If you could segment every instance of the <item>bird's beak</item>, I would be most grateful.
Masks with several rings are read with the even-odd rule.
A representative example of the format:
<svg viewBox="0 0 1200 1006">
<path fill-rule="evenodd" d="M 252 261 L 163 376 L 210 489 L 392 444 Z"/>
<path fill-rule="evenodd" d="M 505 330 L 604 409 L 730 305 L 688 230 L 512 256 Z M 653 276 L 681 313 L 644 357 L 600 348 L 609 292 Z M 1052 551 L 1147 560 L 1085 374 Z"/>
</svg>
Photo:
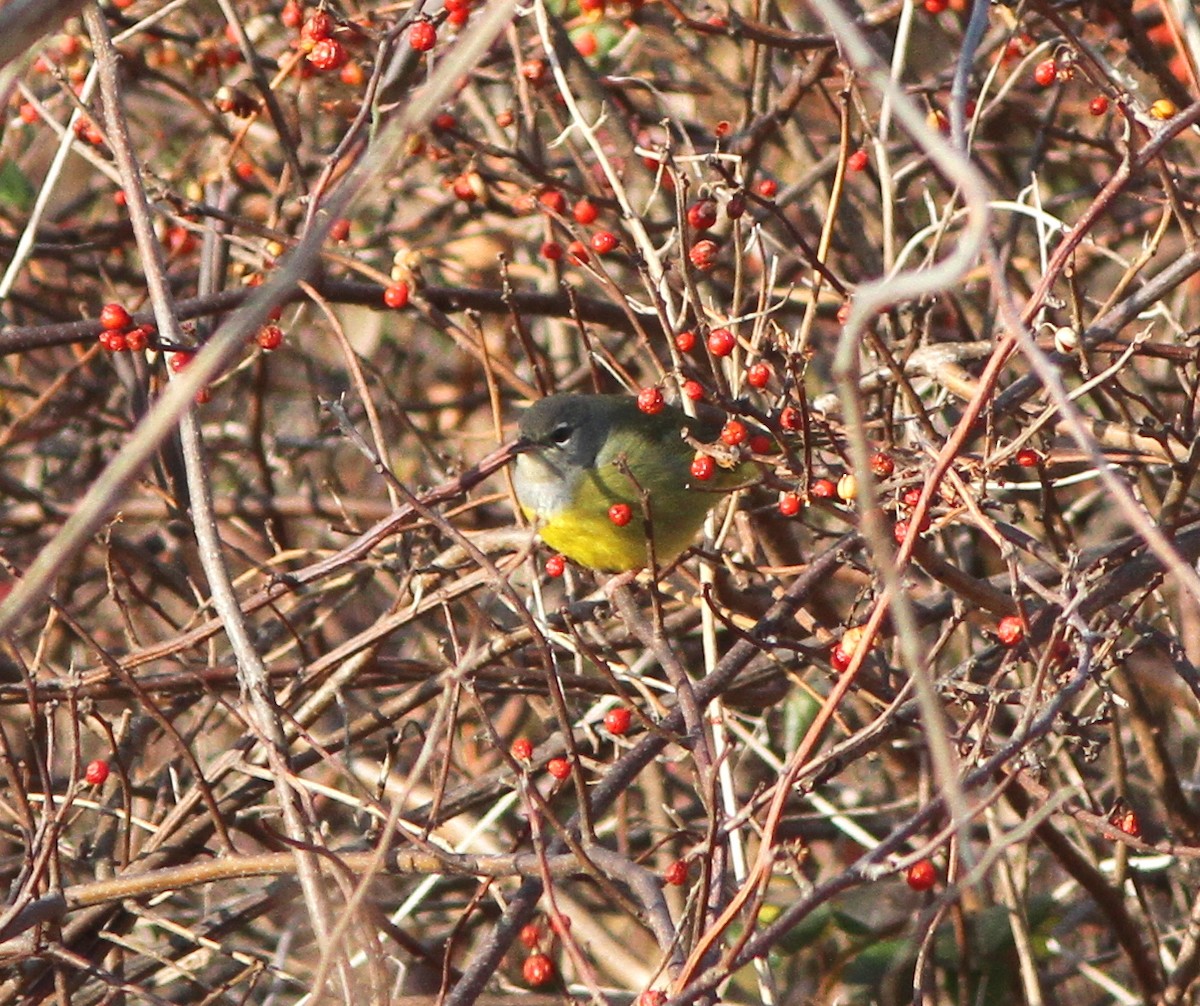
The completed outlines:
<svg viewBox="0 0 1200 1006">
<path fill-rule="evenodd" d="M 520 436 L 510 444 L 510 455 L 514 456 L 532 451 L 538 448 L 539 444 L 523 436 Z"/>
</svg>

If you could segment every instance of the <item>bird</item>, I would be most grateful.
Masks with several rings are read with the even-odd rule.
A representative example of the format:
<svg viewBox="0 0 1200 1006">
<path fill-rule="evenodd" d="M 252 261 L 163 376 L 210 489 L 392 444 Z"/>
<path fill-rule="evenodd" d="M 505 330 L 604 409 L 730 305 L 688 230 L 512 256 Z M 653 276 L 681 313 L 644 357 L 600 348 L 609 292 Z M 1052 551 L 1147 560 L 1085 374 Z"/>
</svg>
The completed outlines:
<svg viewBox="0 0 1200 1006">
<path fill-rule="evenodd" d="M 620 394 L 559 393 L 540 399 L 520 416 L 513 487 L 523 514 L 535 525 L 544 543 L 578 565 L 599 571 L 624 572 L 672 562 L 693 542 L 709 511 L 728 492 L 754 482 L 755 465 L 738 459 L 729 448 L 718 443 L 711 454 L 719 457 L 708 478 L 697 478 L 694 463 L 701 456 L 692 442 L 716 441 L 721 423 L 689 416 L 681 409 L 655 400 L 651 412 L 644 411 L 637 397 Z"/>
</svg>

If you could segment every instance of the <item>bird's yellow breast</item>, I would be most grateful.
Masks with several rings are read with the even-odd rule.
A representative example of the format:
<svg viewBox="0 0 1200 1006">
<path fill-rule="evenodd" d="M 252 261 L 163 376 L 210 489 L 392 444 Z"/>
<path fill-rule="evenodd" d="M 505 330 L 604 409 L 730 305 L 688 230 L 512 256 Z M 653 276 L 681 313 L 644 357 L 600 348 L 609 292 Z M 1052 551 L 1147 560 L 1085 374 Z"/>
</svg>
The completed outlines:
<svg viewBox="0 0 1200 1006">
<path fill-rule="evenodd" d="M 581 566 L 608 571 L 626 571 L 647 566 L 652 558 L 647 539 L 647 524 L 640 503 L 631 491 L 616 495 L 599 479 L 585 477 L 577 488 L 575 500 L 551 513 L 538 513 L 523 507 L 527 517 L 538 524 L 540 536 L 547 545 Z M 660 566 L 669 563 L 694 541 L 708 511 L 720 499 L 717 493 L 677 490 L 669 495 L 651 495 L 650 524 L 654 542 L 653 558 Z M 615 502 L 627 502 L 632 512 L 630 521 L 622 526 L 612 523 L 608 508 Z"/>
</svg>

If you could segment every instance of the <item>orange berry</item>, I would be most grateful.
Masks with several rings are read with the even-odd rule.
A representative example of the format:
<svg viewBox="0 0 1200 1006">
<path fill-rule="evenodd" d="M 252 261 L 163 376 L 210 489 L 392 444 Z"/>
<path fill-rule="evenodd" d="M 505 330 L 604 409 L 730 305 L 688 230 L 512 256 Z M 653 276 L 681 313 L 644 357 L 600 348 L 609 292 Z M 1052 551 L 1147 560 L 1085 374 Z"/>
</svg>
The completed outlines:
<svg viewBox="0 0 1200 1006">
<path fill-rule="evenodd" d="M 745 442 L 748 436 L 748 432 L 744 423 L 736 419 L 731 419 L 723 426 L 720 436 L 721 441 L 730 446 L 737 446 Z"/>
<path fill-rule="evenodd" d="M 1011 647 L 1016 645 L 1022 641 L 1025 631 L 1023 622 L 1019 616 L 1011 615 L 1002 618 L 997 627 L 997 637 L 1004 646 Z"/>
</svg>

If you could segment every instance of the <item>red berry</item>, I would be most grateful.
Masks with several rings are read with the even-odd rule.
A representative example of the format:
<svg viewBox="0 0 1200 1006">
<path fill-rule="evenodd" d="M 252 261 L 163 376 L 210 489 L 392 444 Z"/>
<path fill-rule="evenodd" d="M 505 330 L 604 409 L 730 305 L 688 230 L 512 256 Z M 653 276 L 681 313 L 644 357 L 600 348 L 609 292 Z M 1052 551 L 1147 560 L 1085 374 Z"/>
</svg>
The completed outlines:
<svg viewBox="0 0 1200 1006">
<path fill-rule="evenodd" d="M 393 309 L 401 309 L 407 305 L 410 293 L 408 283 L 400 281 L 387 286 L 384 290 L 383 299 L 386 306 Z"/>
<path fill-rule="evenodd" d="M 636 1006 L 662 1006 L 667 1000 L 667 995 L 665 991 L 654 989 L 642 991 L 639 996 L 636 1002 Z"/>
<path fill-rule="evenodd" d="M 723 427 L 719 438 L 726 444 L 730 446 L 737 446 L 745 442 L 748 436 L 748 432 L 744 423 L 736 419 L 730 419 Z"/>
<path fill-rule="evenodd" d="M 913 487 L 905 491 L 902 497 L 902 501 L 909 507 L 915 507 L 920 498 L 921 492 L 919 488 Z"/>
<path fill-rule="evenodd" d="M 851 655 L 845 649 L 840 641 L 831 648 L 830 655 L 830 662 L 833 669 L 839 673 L 843 672 L 849 667 L 851 660 Z"/>
<path fill-rule="evenodd" d="M 758 183 L 757 190 L 760 196 L 770 199 L 776 195 L 778 190 L 778 185 L 776 181 L 768 178 L 763 180 Z"/>
<path fill-rule="evenodd" d="M 641 390 L 637 397 L 637 404 L 640 411 L 649 415 L 654 415 L 662 411 L 665 405 L 665 400 L 661 390 L 656 387 L 648 387 Z"/>
<path fill-rule="evenodd" d="M 768 435 L 764 433 L 758 433 L 752 435 L 749 442 L 752 454 L 761 455 L 774 453 L 775 444 L 772 438 Z"/>
<path fill-rule="evenodd" d="M 533 750 L 532 742 L 528 738 L 522 737 L 518 737 L 512 743 L 510 751 L 514 759 L 521 761 L 526 761 L 532 756 Z"/>
<path fill-rule="evenodd" d="M 336 23 L 332 15 L 325 11 L 316 11 L 302 28 L 302 38 L 312 41 L 317 41 L 331 37 L 336 27 Z"/>
<path fill-rule="evenodd" d="M 1043 88 L 1048 87 L 1055 82 L 1057 78 L 1058 70 L 1055 59 L 1047 59 L 1038 63 L 1035 67 L 1033 73 L 1034 79 L 1037 84 Z"/>
<path fill-rule="evenodd" d="M 533 87 L 540 87 L 545 81 L 547 76 L 548 68 L 545 60 L 540 58 L 531 58 L 524 61 L 521 66 L 521 74 Z"/>
<path fill-rule="evenodd" d="M 526 983 L 532 987 L 538 987 L 546 984 L 553 979 L 555 972 L 553 963 L 549 957 L 540 953 L 535 953 L 526 958 L 523 964 L 523 976 Z"/>
<path fill-rule="evenodd" d="M 702 271 L 709 271 L 715 267 L 719 248 L 715 241 L 704 239 L 695 243 L 689 251 L 689 259 L 694 267 Z"/>
<path fill-rule="evenodd" d="M 579 265 L 586 264 L 590 258 L 584 244 L 580 240 L 575 240 L 570 243 L 567 250 L 569 260 L 575 264 Z"/>
<path fill-rule="evenodd" d="M 268 324 L 261 327 L 256 336 L 256 343 L 265 351 L 271 351 L 277 349 L 283 342 L 284 334 L 282 330 L 278 325 L 272 324 Z"/>
<path fill-rule="evenodd" d="M 752 365 L 747 369 L 746 376 L 747 383 L 752 387 L 760 389 L 766 386 L 770 379 L 772 371 L 770 365 L 766 363 L 760 362 Z"/>
<path fill-rule="evenodd" d="M 794 516 L 799 512 L 801 505 L 800 496 L 794 492 L 785 492 L 780 495 L 778 503 L 779 512 L 784 516 Z"/>
<path fill-rule="evenodd" d="M 577 223 L 587 226 L 595 222 L 598 216 L 598 209 L 591 201 L 586 198 L 582 198 L 573 205 L 573 215 Z"/>
<path fill-rule="evenodd" d="M 909 887 L 915 891 L 926 891 L 933 886 L 937 878 L 937 872 L 931 861 L 927 859 L 922 859 L 909 867 L 906 873 L 905 880 Z"/>
<path fill-rule="evenodd" d="M 468 22 L 470 13 L 469 8 L 461 8 L 463 9 L 450 10 L 447 17 L 448 23 L 457 28 L 460 28 Z"/>
<path fill-rule="evenodd" d="M 1106 96 L 1101 95 L 1092 99 L 1089 103 L 1088 109 L 1090 114 L 1097 117 L 1104 115 L 1107 111 L 1109 106 L 1109 101 Z"/>
<path fill-rule="evenodd" d="M 1022 467 L 1033 468 L 1038 466 L 1042 460 L 1040 454 L 1037 450 L 1030 448 L 1023 448 L 1016 454 L 1016 463 Z"/>
<path fill-rule="evenodd" d="M 730 198 L 726 204 L 726 215 L 729 219 L 734 220 L 738 219 L 744 214 L 746 206 L 746 202 L 744 197 L 740 195 L 735 195 Z"/>
<path fill-rule="evenodd" d="M 887 478 L 894 472 L 894 462 L 892 458 L 888 453 L 880 452 L 873 455 L 870 460 L 870 468 L 875 475 L 880 478 Z"/>
<path fill-rule="evenodd" d="M 558 261 L 562 258 L 564 251 L 562 245 L 554 241 L 546 241 L 541 245 L 540 252 L 541 256 L 549 261 Z"/>
<path fill-rule="evenodd" d="M 574 36 L 574 41 L 575 47 L 580 56 L 587 57 L 591 57 L 598 51 L 599 45 L 595 34 L 589 31 L 583 31 Z"/>
<path fill-rule="evenodd" d="M 580 11 L 585 13 L 592 12 L 604 13 L 606 6 L 606 0 L 579 0 L 579 7 Z"/>
<path fill-rule="evenodd" d="M 563 780 L 569 776 L 571 771 L 569 762 L 564 758 L 551 758 L 546 765 L 547 770 L 552 777 L 559 780 Z"/>
<path fill-rule="evenodd" d="M 537 197 L 540 203 L 560 215 L 564 213 L 566 208 L 566 200 L 562 192 L 556 189 L 547 189 Z"/>
<path fill-rule="evenodd" d="M 124 335 L 127 349 L 133 352 L 139 352 L 145 349 L 149 343 L 150 336 L 154 334 L 154 330 L 153 326 L 138 326 L 127 331 Z"/>
<path fill-rule="evenodd" d="M 539 944 L 541 937 L 541 929 L 537 923 L 528 923 L 521 928 L 519 935 L 519 939 L 523 946 L 531 950 L 535 949 Z"/>
<path fill-rule="evenodd" d="M 94 759 L 88 763 L 85 769 L 84 777 L 86 782 L 91 785 L 102 785 L 109 776 L 110 770 L 108 762 L 103 759 Z"/>
<path fill-rule="evenodd" d="M 664 882 L 669 885 L 677 886 L 681 886 L 687 883 L 689 871 L 686 861 L 679 859 L 669 864 L 664 873 Z"/>
<path fill-rule="evenodd" d="M 687 218 L 689 225 L 698 231 L 703 231 L 713 227 L 717 220 L 717 203 L 711 199 L 704 199 L 692 204 L 687 211 Z"/>
<path fill-rule="evenodd" d="M 559 578 L 564 574 L 566 562 L 564 556 L 558 554 L 554 554 L 547 558 L 545 565 L 545 571 L 547 575 L 553 578 Z"/>
<path fill-rule="evenodd" d="M 456 198 L 463 202 L 468 203 L 474 202 L 479 197 L 482 186 L 482 181 L 476 173 L 464 173 L 455 178 L 452 185 L 452 190 Z"/>
<path fill-rule="evenodd" d="M 893 529 L 894 540 L 900 545 L 906 540 L 910 525 L 908 520 L 901 519 L 896 522 Z"/>
<path fill-rule="evenodd" d="M 435 27 L 430 21 L 418 21 L 411 26 L 409 34 L 409 45 L 418 52 L 427 52 L 435 46 L 437 39 L 437 32 Z"/>
<path fill-rule="evenodd" d="M 800 430 L 803 424 L 801 414 L 797 408 L 790 406 L 786 406 L 781 412 L 779 420 L 780 426 L 784 431 L 794 432 Z"/>
<path fill-rule="evenodd" d="M 110 331 L 124 329 L 130 326 L 133 318 L 123 305 L 116 303 L 108 303 L 101 310 L 99 319 L 103 328 Z"/>
<path fill-rule="evenodd" d="M 1021 58 L 1029 52 L 1034 44 L 1032 37 L 1026 34 L 1010 38 L 1002 55 L 1002 62 L 1009 63 Z"/>
<path fill-rule="evenodd" d="M 35 106 L 29 102 L 23 102 L 19 107 L 18 115 L 22 122 L 28 125 L 32 124 L 38 121 L 40 116 Z"/>
<path fill-rule="evenodd" d="M 1111 820 L 1118 829 L 1134 838 L 1139 838 L 1141 834 L 1140 822 L 1135 811 L 1127 807 L 1114 813 Z"/>
<path fill-rule="evenodd" d="M 303 6 L 296 0 L 286 0 L 286 1 L 280 13 L 280 21 L 286 27 L 294 30 L 299 27 L 303 22 Z"/>
<path fill-rule="evenodd" d="M 615 250 L 619 244 L 619 240 L 615 234 L 607 230 L 602 230 L 593 234 L 590 239 L 590 247 L 599 254 L 604 255 L 608 254 Z"/>
<path fill-rule="evenodd" d="M 678 350 L 683 353 L 689 353 L 694 349 L 696 341 L 696 336 L 694 332 L 690 330 L 685 330 L 678 333 L 675 337 L 675 344 Z"/>
<path fill-rule="evenodd" d="M 334 38 L 325 38 L 315 42 L 312 49 L 308 54 L 307 59 L 316 69 L 322 72 L 328 72 L 340 69 L 345 65 L 348 59 L 348 54 L 343 44 Z"/>
<path fill-rule="evenodd" d="M 1010 615 L 1002 618 L 997 627 L 997 637 L 1004 646 L 1011 647 L 1021 642 L 1024 637 L 1024 626 L 1020 616 Z"/>
<path fill-rule="evenodd" d="M 351 223 L 349 219 L 343 218 L 339 218 L 332 223 L 329 234 L 331 239 L 337 242 L 341 242 L 346 240 L 350 233 Z"/>
<path fill-rule="evenodd" d="M 948 8 L 948 0 L 924 0 L 924 7 L 927 13 L 934 15 L 940 14 Z"/>
<path fill-rule="evenodd" d="M 181 350 L 173 353 L 169 360 L 169 366 L 175 372 L 181 372 L 191 362 L 195 354 L 191 351 Z"/>
<path fill-rule="evenodd" d="M 836 493 L 836 488 L 833 482 L 828 479 L 823 478 L 815 480 L 811 483 L 809 491 L 811 496 L 815 498 L 832 498 Z"/>
<path fill-rule="evenodd" d="M 443 112 L 435 116 L 431 123 L 433 129 L 440 132 L 444 132 L 456 129 L 458 124 L 456 116 L 449 112 Z"/>
<path fill-rule="evenodd" d="M 121 352 L 128 349 L 128 340 L 125 332 L 119 331 L 107 331 L 101 334 L 102 345 L 112 352 Z"/>
<path fill-rule="evenodd" d="M 736 339 L 728 328 L 718 328 L 711 331 L 707 340 L 707 347 L 714 357 L 727 357 L 733 350 L 736 344 Z"/>
<path fill-rule="evenodd" d="M 612 735 L 621 736 L 628 732 L 631 722 L 631 711 L 624 706 L 615 706 L 604 715 L 604 727 Z"/>
<path fill-rule="evenodd" d="M 712 478 L 715 473 L 716 464 L 713 458 L 707 455 L 699 455 L 693 459 L 690 468 L 692 477 L 700 481 L 706 481 Z"/>
<path fill-rule="evenodd" d="M 608 510 L 608 517 L 611 523 L 618 527 L 623 527 L 629 524 L 632 518 L 632 509 L 628 503 L 614 503 Z"/>
<path fill-rule="evenodd" d="M 703 386 L 698 381 L 692 380 L 688 380 L 683 383 L 682 388 L 683 394 L 692 401 L 700 401 L 704 399 L 705 395 Z"/>
</svg>

